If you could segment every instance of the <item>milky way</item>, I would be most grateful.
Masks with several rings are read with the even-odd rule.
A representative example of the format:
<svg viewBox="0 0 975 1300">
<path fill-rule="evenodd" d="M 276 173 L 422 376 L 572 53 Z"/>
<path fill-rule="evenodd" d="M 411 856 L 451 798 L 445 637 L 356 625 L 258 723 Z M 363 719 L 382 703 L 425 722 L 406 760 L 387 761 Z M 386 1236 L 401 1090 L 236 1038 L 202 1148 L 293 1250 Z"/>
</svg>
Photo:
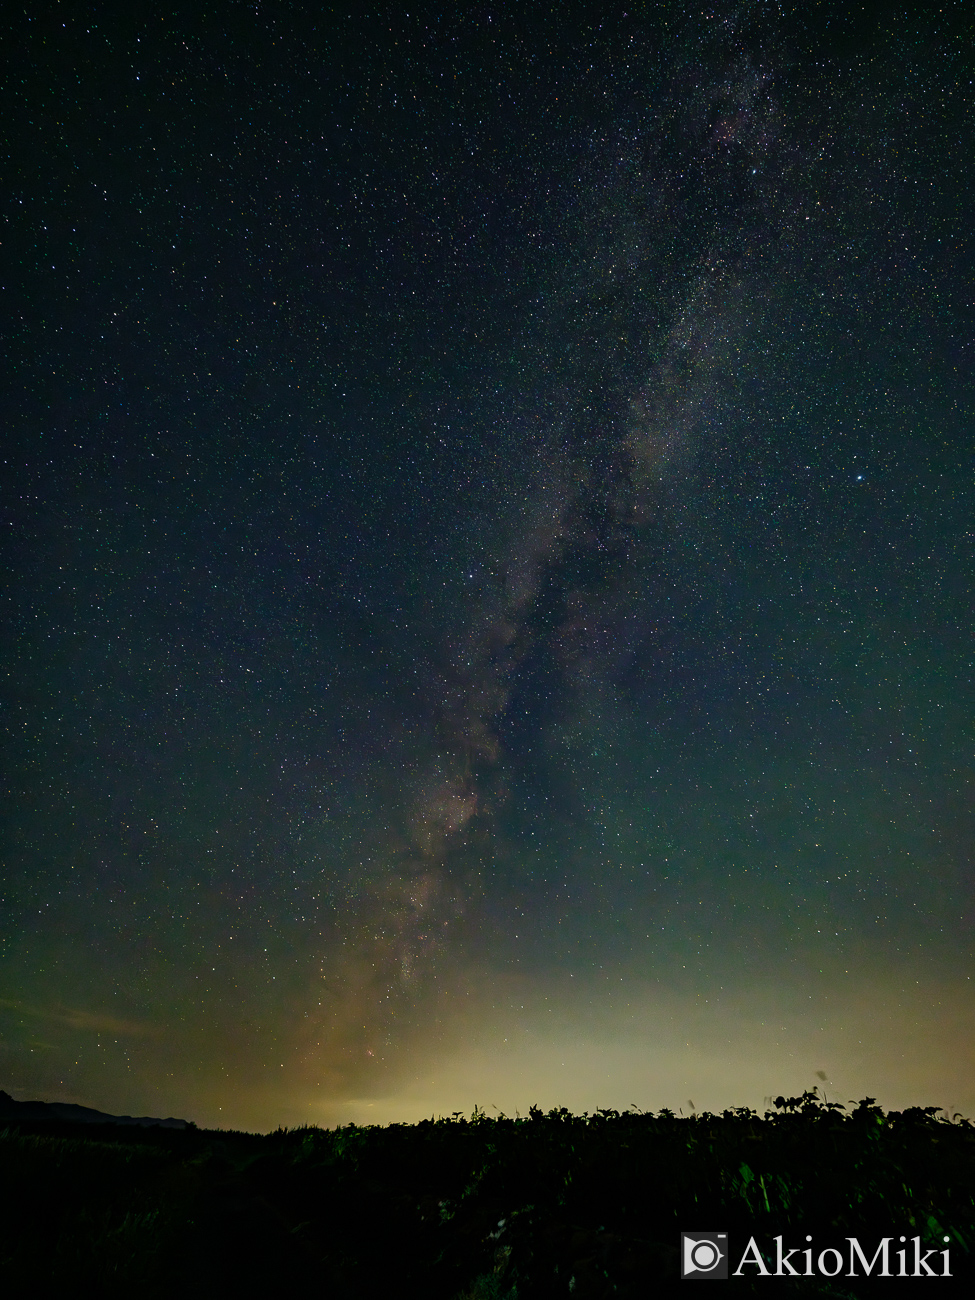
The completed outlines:
<svg viewBox="0 0 975 1300">
<path fill-rule="evenodd" d="M 366 978 L 366 1009 L 343 988 L 342 1011 L 369 1039 L 376 1036 L 375 1014 L 400 982 L 409 992 L 452 938 L 449 929 L 473 890 L 491 889 L 490 853 L 499 802 L 505 799 L 504 769 L 519 762 L 506 741 L 512 704 L 533 674 L 547 672 L 558 692 L 576 679 L 611 679 L 637 653 L 653 603 L 635 592 L 634 552 L 653 543 L 679 507 L 683 480 L 698 455 L 708 455 L 724 403 L 730 406 L 750 326 L 764 314 L 763 287 L 778 268 L 763 265 L 754 251 L 791 224 L 788 208 L 802 205 L 783 173 L 799 146 L 780 141 L 773 68 L 763 49 L 750 50 L 735 21 L 716 18 L 676 43 L 658 91 L 637 101 L 625 129 L 612 121 L 573 143 L 583 156 L 572 199 L 581 217 L 551 304 L 521 325 L 537 426 L 484 579 L 450 642 L 438 647 L 426 709 L 435 756 L 418 779 L 399 845 L 372 891 L 363 930 L 354 930 L 354 983 Z M 373 961 L 362 962 L 373 931 Z"/>
</svg>

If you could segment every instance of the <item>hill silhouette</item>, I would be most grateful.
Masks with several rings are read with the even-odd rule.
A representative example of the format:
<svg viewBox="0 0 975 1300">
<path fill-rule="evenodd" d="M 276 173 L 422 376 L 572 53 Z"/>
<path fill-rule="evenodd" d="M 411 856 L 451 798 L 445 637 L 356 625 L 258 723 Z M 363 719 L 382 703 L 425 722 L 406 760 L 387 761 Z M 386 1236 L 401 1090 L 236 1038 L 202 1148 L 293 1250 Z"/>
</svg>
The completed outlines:
<svg viewBox="0 0 975 1300">
<path fill-rule="evenodd" d="M 5 1124 L 48 1120 L 82 1124 L 107 1124 L 142 1127 L 157 1126 L 174 1129 L 186 1129 L 190 1121 L 172 1117 L 165 1118 L 121 1116 L 114 1115 L 91 1108 L 71 1103 L 32 1101 L 18 1102 L 5 1091 L 0 1088 L 0 1122 Z"/>
</svg>

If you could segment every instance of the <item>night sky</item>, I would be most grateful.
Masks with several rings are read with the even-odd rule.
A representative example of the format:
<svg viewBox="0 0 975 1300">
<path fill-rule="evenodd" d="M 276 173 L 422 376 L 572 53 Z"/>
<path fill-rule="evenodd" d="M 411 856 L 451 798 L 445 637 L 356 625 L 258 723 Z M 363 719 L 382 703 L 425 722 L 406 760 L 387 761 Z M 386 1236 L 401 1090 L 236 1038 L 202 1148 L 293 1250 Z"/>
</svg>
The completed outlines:
<svg viewBox="0 0 975 1300">
<path fill-rule="evenodd" d="M 975 1110 L 972 811 L 974 71 L 966 8 L 786 4 L 322 7 L 279 1 L 184 7 L 32 4 L 7 16 L 2 128 L 4 821 L 0 933 L 0 1084 L 14 1095 L 259 1129 L 556 1106 L 720 1109 L 817 1086 L 832 1097 Z"/>
</svg>

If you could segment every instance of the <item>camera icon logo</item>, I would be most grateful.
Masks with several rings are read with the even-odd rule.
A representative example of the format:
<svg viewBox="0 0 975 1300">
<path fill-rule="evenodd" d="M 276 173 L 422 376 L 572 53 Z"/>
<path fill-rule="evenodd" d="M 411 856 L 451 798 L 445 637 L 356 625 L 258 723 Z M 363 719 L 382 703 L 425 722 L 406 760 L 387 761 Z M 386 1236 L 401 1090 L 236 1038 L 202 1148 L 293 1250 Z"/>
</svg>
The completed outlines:
<svg viewBox="0 0 975 1300">
<path fill-rule="evenodd" d="M 728 1256 L 727 1233 L 721 1232 L 698 1231 L 681 1233 L 681 1278 L 693 1280 L 727 1280 L 729 1275 L 728 1270 Z"/>
</svg>

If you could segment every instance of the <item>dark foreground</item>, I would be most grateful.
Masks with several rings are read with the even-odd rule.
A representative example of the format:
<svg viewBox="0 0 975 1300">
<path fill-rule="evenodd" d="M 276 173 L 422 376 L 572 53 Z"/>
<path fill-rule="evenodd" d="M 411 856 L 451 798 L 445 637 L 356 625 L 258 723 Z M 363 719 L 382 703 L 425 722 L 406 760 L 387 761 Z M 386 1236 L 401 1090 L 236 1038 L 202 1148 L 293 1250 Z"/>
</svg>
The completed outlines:
<svg viewBox="0 0 975 1300">
<path fill-rule="evenodd" d="M 975 1127 L 938 1118 L 932 1108 L 884 1114 L 868 1100 L 848 1114 L 807 1094 L 779 1102 L 764 1118 L 744 1110 L 692 1117 L 606 1112 L 579 1118 L 563 1110 L 519 1119 L 458 1118 L 383 1128 L 279 1131 L 269 1135 L 41 1122 L 21 1123 L 0 1133 L 0 1180 L 6 1206 L 0 1220 L 0 1294 L 166 1297 L 422 1297 L 427 1300 L 531 1300 L 695 1295 L 680 1278 L 680 1231 L 727 1231 L 732 1272 L 756 1239 L 740 1277 L 729 1278 L 730 1295 L 862 1296 L 974 1295 Z M 850 1278 L 851 1236 L 870 1262 L 886 1236 L 890 1276 L 865 1278 L 858 1257 Z M 777 1235 L 796 1277 L 775 1277 Z M 918 1254 L 935 1275 L 912 1279 Z M 946 1248 L 953 1278 L 942 1278 Z M 770 1275 L 759 1272 L 757 1248 Z"/>
</svg>

